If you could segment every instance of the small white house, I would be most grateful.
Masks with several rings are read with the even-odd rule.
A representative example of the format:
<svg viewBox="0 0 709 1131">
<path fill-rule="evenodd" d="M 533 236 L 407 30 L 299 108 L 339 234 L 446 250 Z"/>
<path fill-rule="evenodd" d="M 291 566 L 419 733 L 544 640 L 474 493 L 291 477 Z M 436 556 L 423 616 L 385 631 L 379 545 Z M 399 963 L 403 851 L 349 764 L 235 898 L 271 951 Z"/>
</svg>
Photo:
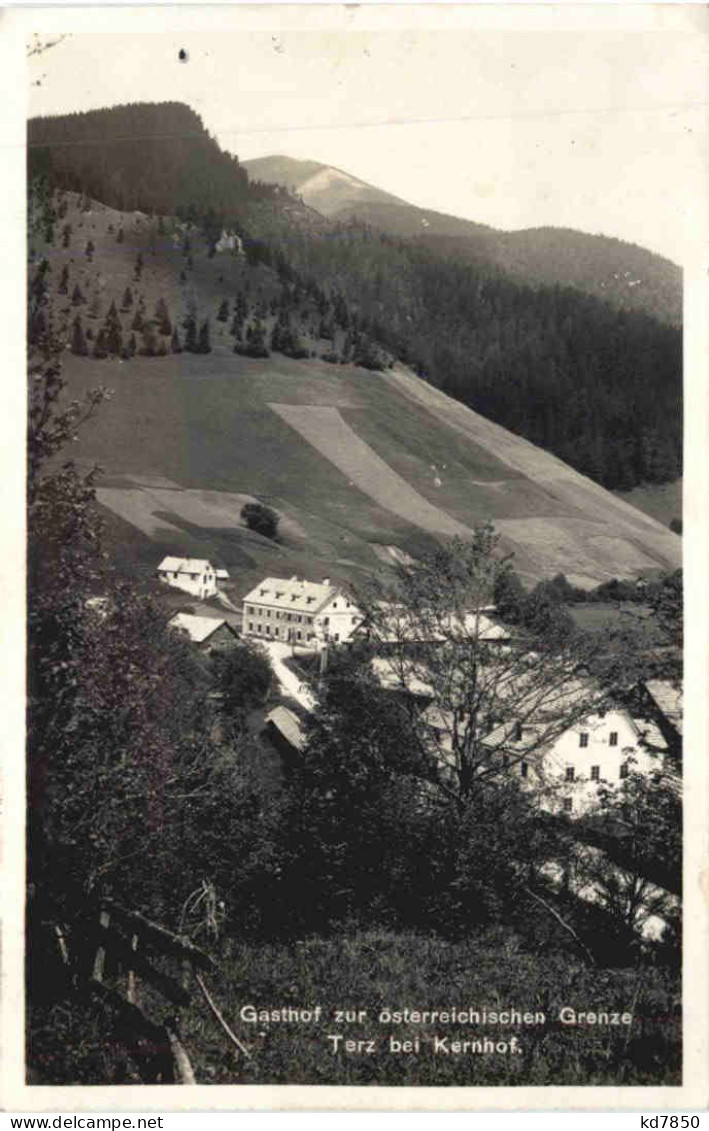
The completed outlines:
<svg viewBox="0 0 709 1131">
<path fill-rule="evenodd" d="M 208 560 L 181 558 L 168 556 L 164 558 L 157 569 L 158 580 L 171 587 L 179 589 L 201 599 L 205 599 L 215 595 L 217 591 L 217 581 L 215 569 Z"/>
<path fill-rule="evenodd" d="M 293 576 L 289 579 L 268 577 L 244 597 L 242 633 L 245 637 L 255 637 L 290 642 L 319 650 L 329 643 L 343 643 L 349 640 L 361 620 L 360 611 L 345 592 L 337 586 L 331 585 L 328 577 L 321 582 L 313 582 Z"/>
</svg>

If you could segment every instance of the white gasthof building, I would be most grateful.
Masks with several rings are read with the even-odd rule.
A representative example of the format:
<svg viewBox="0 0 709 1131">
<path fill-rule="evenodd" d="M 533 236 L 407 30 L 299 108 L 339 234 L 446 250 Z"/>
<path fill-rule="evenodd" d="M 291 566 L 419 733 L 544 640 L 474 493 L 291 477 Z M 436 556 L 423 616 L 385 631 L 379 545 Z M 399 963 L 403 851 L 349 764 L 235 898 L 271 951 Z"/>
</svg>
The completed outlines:
<svg viewBox="0 0 709 1131">
<path fill-rule="evenodd" d="M 667 777 L 673 773 L 672 759 L 668 757 L 667 745 L 655 722 L 635 717 L 619 703 L 600 714 L 594 713 L 570 725 L 540 748 L 536 745 L 546 728 L 532 723 L 515 722 L 501 725 L 484 740 L 486 744 L 502 753 L 503 763 L 509 761 L 511 773 L 521 778 L 524 785 L 532 789 L 542 788 L 546 784 L 555 787 L 552 799 L 542 806 L 576 815 L 582 815 L 594 807 L 600 786 L 618 786 L 632 771 L 648 777 L 659 774 Z M 523 757 L 526 749 L 530 751 L 529 758 Z"/>
<path fill-rule="evenodd" d="M 341 643 L 349 640 L 361 620 L 361 613 L 346 593 L 327 578 L 320 582 L 314 582 L 293 576 L 289 579 L 267 577 L 244 598 L 242 636 L 277 640 L 319 649 L 330 643 Z"/>
</svg>

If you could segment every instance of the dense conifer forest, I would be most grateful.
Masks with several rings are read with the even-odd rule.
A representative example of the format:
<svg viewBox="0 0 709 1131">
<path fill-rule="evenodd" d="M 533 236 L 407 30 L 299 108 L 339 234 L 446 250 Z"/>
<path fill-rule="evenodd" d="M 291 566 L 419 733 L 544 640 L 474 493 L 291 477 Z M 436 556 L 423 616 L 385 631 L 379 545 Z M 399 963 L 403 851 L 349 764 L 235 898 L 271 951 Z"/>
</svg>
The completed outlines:
<svg viewBox="0 0 709 1131">
<path fill-rule="evenodd" d="M 240 234 L 250 263 L 277 270 L 281 282 L 314 296 L 325 337 L 332 328 L 348 341 L 348 357 L 334 348 L 326 360 L 348 360 L 356 350 L 365 368 L 378 369 L 385 363 L 374 343 L 411 365 L 426 379 L 479 412 L 550 451 L 606 487 L 627 490 L 639 484 L 671 482 L 681 472 L 681 330 L 641 312 L 621 310 L 573 288 L 521 282 L 491 262 L 445 244 L 391 236 L 355 221 L 330 223 L 280 188 L 250 181 L 237 158 L 221 151 L 194 111 L 176 102 L 156 105 L 138 104 L 29 122 L 29 176 L 43 179 L 50 189 L 77 190 L 112 207 L 178 217 L 197 225 L 211 250 L 225 228 Z M 291 353 L 300 349 L 284 324 L 280 336 Z"/>
</svg>

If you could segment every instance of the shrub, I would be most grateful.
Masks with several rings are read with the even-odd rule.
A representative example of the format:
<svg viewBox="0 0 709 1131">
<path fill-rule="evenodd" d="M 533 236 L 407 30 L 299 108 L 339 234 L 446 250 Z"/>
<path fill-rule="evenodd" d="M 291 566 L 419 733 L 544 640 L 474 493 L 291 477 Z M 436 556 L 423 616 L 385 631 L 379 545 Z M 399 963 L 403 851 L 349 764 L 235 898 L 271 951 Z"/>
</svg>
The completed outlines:
<svg viewBox="0 0 709 1131">
<path fill-rule="evenodd" d="M 278 514 L 266 505 L 259 503 L 246 503 L 242 509 L 241 516 L 249 528 L 271 539 L 276 538 L 279 520 Z"/>
</svg>

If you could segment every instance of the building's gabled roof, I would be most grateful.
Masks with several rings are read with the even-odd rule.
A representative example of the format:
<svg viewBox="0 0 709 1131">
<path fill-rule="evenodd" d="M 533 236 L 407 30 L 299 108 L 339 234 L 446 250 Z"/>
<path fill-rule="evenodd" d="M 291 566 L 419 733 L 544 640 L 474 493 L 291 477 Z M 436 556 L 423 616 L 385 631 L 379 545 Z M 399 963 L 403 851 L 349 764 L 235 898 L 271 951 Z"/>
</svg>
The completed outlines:
<svg viewBox="0 0 709 1131">
<path fill-rule="evenodd" d="M 434 688 L 426 679 L 427 671 L 424 664 L 407 664 L 404 672 L 400 673 L 392 662 L 386 658 L 374 656 L 371 660 L 371 668 L 381 687 L 388 691 L 405 691 L 415 696 L 434 697 Z"/>
<path fill-rule="evenodd" d="M 484 745 L 490 748 L 496 748 L 503 744 L 508 744 L 516 751 L 522 753 L 527 745 L 530 749 L 535 746 L 547 728 L 550 732 L 549 743 L 544 745 L 548 750 L 561 736 L 569 731 L 581 729 L 591 724 L 591 719 L 604 717 L 591 713 L 587 718 L 574 720 L 556 734 L 547 720 L 545 724 L 539 724 L 532 721 L 522 723 L 522 737 L 518 739 L 518 724 L 516 720 L 505 721 L 493 729 L 482 741 Z M 613 709 L 623 714 L 637 736 L 637 742 L 651 751 L 662 752 L 666 751 L 667 745 L 658 727 L 646 720 L 632 717 L 622 705 L 616 705 Z"/>
<path fill-rule="evenodd" d="M 458 632 L 487 641 L 510 640 L 510 631 L 489 616 L 490 609 L 467 613 L 461 618 L 457 618 L 452 614 L 439 620 L 432 615 L 429 625 L 422 624 L 422 618 L 409 612 L 402 606 L 391 605 L 382 607 L 383 616 L 379 624 L 374 625 L 365 621 L 360 630 L 365 636 L 368 632 L 375 641 L 386 644 L 408 641 L 412 643 L 442 643 L 449 639 L 454 639 Z"/>
<path fill-rule="evenodd" d="M 657 708 L 678 733 L 682 735 L 683 717 L 683 702 L 682 689 L 667 680 L 648 680 L 645 685 Z"/>
<path fill-rule="evenodd" d="M 305 612 L 311 615 L 317 613 L 339 593 L 339 588 L 324 582 L 312 582 L 295 576 L 288 579 L 267 577 L 244 598 L 244 604 L 250 603 L 263 605 L 273 608 L 298 612 Z"/>
<path fill-rule="evenodd" d="M 644 747 L 651 751 L 663 752 L 667 751 L 667 744 L 658 726 L 654 723 L 644 719 L 633 718 L 633 723 L 638 733 L 639 740 Z"/>
<path fill-rule="evenodd" d="M 180 558 L 172 556 L 166 556 L 157 568 L 159 572 L 173 572 L 189 574 L 201 574 L 207 569 L 211 569 L 211 564 L 208 560 L 198 559 Z"/>
<path fill-rule="evenodd" d="M 217 579 L 222 580 L 229 579 L 229 574 L 227 570 L 222 568 L 215 569 L 215 575 Z"/>
<path fill-rule="evenodd" d="M 267 715 L 265 721 L 275 727 L 293 748 L 301 752 L 305 748 L 306 740 L 299 718 L 291 711 L 283 706 L 278 706 Z"/>
<path fill-rule="evenodd" d="M 188 635 L 191 641 L 198 644 L 205 643 L 221 626 L 226 625 L 233 632 L 231 628 L 223 618 L 207 617 L 184 613 L 177 613 L 169 622 L 168 626 Z"/>
</svg>

